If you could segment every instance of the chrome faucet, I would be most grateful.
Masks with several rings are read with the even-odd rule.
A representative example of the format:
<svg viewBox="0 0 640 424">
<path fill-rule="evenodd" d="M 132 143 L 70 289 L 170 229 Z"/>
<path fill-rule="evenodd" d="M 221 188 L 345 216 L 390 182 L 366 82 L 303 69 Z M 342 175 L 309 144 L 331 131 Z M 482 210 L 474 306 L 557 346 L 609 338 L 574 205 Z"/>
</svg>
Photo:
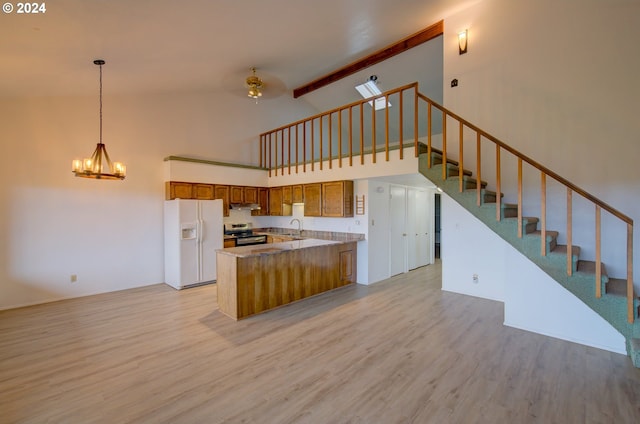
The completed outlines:
<svg viewBox="0 0 640 424">
<path fill-rule="evenodd" d="M 290 224 L 292 224 L 297 221 L 298 225 L 298 233 L 301 233 L 302 229 L 302 224 L 300 219 L 295 218 L 291 220 Z"/>
</svg>

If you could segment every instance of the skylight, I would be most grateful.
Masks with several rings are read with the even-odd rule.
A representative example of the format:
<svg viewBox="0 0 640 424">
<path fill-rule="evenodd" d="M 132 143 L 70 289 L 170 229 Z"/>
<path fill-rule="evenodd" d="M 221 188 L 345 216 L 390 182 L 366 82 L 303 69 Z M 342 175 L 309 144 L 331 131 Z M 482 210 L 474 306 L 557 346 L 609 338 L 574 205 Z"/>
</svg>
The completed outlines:
<svg viewBox="0 0 640 424">
<path fill-rule="evenodd" d="M 375 81 L 374 77 L 370 77 L 370 79 L 366 82 L 364 84 L 358 85 L 355 88 L 360 94 L 365 99 L 380 95 L 382 94 Z M 387 101 L 385 105 L 385 97 L 380 97 L 373 100 L 367 102 L 373 107 L 374 100 L 375 102 L 375 110 L 383 109 L 386 107 L 391 107 L 391 104 Z"/>
</svg>

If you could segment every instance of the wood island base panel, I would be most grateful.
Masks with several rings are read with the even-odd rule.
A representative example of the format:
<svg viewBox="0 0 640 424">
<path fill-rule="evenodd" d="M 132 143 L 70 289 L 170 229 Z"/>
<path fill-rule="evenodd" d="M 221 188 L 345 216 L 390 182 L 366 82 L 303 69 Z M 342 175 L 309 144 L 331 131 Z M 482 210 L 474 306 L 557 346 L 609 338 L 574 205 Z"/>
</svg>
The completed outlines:
<svg viewBox="0 0 640 424">
<path fill-rule="evenodd" d="M 247 317 L 356 282 L 357 241 L 341 242 L 311 239 L 242 247 L 217 252 L 217 285 L 219 310 L 226 315 L 237 320 Z"/>
</svg>

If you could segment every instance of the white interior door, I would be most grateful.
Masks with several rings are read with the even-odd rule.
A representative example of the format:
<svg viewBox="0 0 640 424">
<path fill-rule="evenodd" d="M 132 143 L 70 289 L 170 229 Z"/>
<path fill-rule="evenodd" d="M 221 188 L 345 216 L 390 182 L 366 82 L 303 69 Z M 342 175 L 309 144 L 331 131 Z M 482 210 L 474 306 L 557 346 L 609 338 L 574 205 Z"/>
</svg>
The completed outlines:
<svg viewBox="0 0 640 424">
<path fill-rule="evenodd" d="M 398 186 L 390 186 L 390 210 L 389 214 L 390 222 L 390 241 L 389 245 L 390 251 L 390 275 L 393 276 L 407 271 L 407 241 L 406 218 L 406 188 Z"/>
<path fill-rule="evenodd" d="M 417 222 L 417 207 L 416 202 L 417 190 L 412 188 L 407 188 L 407 229 L 408 249 L 407 253 L 408 259 L 408 270 L 414 269 L 420 266 L 419 263 L 417 244 L 418 229 L 416 228 Z"/>
<path fill-rule="evenodd" d="M 415 251 L 415 258 L 414 267 L 409 269 L 417 268 L 431 263 L 430 235 L 429 232 L 432 217 L 430 205 L 430 196 L 428 191 L 424 190 L 415 190 L 414 203 L 412 210 L 414 211 L 413 230 L 412 234 L 413 238 L 413 244 Z"/>
</svg>

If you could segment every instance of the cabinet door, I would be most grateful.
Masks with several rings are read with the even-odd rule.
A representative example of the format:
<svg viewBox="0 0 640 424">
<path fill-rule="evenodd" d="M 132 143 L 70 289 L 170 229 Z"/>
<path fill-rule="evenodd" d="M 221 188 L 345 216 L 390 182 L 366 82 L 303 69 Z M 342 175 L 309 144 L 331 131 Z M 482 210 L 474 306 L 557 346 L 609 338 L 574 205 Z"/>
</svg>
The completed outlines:
<svg viewBox="0 0 640 424">
<path fill-rule="evenodd" d="M 339 270 L 340 280 L 342 284 L 353 283 L 357 281 L 357 243 L 350 243 L 344 246 L 346 247 L 340 249 L 339 256 Z"/>
<path fill-rule="evenodd" d="M 322 216 L 331 217 L 348 217 L 353 216 L 353 181 L 337 181 L 333 182 L 322 183 Z"/>
<path fill-rule="evenodd" d="M 310 184 L 306 184 L 303 186 L 304 196 L 304 216 L 321 216 L 322 184 L 320 183 L 314 183 Z"/>
<path fill-rule="evenodd" d="M 293 203 L 292 194 L 292 186 L 284 186 L 283 188 L 282 186 L 283 196 L 283 203 L 289 205 Z"/>
<path fill-rule="evenodd" d="M 259 203 L 258 198 L 258 188 L 256 187 L 244 187 L 244 202 L 249 203 Z"/>
<path fill-rule="evenodd" d="M 165 200 L 172 200 L 177 198 L 186 199 L 191 199 L 193 195 L 193 184 L 188 182 L 181 182 L 171 181 L 165 183 Z"/>
<path fill-rule="evenodd" d="M 244 201 L 244 187 L 238 186 L 231 186 L 230 188 L 229 201 L 231 203 L 243 203 Z"/>
<path fill-rule="evenodd" d="M 283 194 L 282 187 L 275 187 L 269 189 L 269 215 L 276 216 L 281 216 L 283 208 L 282 209 L 283 203 Z"/>
<path fill-rule="evenodd" d="M 302 203 L 304 202 L 303 193 L 303 186 L 301 185 L 296 185 L 292 186 L 292 203 Z"/>
<path fill-rule="evenodd" d="M 193 198 L 200 200 L 210 200 L 214 199 L 214 184 L 208 184 L 194 183 L 193 186 Z"/>
<path fill-rule="evenodd" d="M 229 186 L 225 185 L 214 185 L 214 199 L 223 199 L 223 216 L 229 216 Z"/>
<path fill-rule="evenodd" d="M 269 190 L 266 188 L 258 188 L 258 203 L 262 209 L 250 211 L 252 216 L 260 216 L 269 215 L 269 204 L 268 197 Z"/>
</svg>

